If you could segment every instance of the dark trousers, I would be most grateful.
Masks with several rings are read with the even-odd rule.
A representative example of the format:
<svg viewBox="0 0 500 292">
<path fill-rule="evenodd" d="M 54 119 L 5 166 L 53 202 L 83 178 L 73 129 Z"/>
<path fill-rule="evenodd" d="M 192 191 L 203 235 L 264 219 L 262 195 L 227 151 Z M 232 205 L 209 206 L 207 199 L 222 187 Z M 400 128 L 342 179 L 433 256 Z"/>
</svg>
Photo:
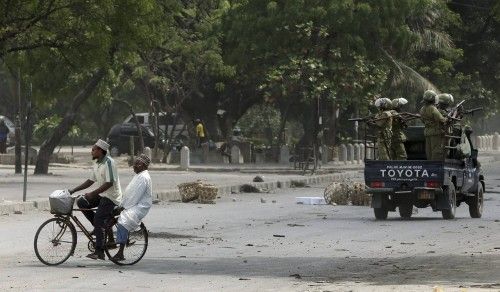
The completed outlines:
<svg viewBox="0 0 500 292">
<path fill-rule="evenodd" d="M 6 153 L 6 140 L 0 140 L 0 153 Z"/>
<path fill-rule="evenodd" d="M 115 206 L 114 202 L 107 198 L 98 196 L 94 196 L 92 199 L 88 200 L 84 197 L 80 197 L 77 201 L 77 206 L 82 209 L 89 209 L 97 207 L 96 212 L 89 210 L 82 211 L 86 218 L 91 222 L 94 227 L 94 233 L 96 237 L 96 250 L 104 250 L 104 232 L 106 227 L 106 223 L 112 216 L 112 212 Z"/>
</svg>

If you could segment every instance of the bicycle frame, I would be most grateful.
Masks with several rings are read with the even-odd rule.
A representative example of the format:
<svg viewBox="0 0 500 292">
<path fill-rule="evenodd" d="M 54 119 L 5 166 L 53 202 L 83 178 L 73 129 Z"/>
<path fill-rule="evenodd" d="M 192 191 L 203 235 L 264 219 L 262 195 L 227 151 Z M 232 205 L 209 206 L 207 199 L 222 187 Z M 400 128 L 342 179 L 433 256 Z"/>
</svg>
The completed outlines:
<svg viewBox="0 0 500 292">
<path fill-rule="evenodd" d="M 91 234 L 76 216 L 72 214 L 66 215 L 56 215 L 55 213 L 54 217 L 57 217 L 62 218 L 77 226 L 80 230 L 87 238 L 87 239 L 95 244 L 95 241 Z M 93 210 L 95 209 L 71 209 L 74 211 L 86 211 Z M 60 233 L 62 235 L 67 230 L 63 229 L 62 229 Z"/>
</svg>

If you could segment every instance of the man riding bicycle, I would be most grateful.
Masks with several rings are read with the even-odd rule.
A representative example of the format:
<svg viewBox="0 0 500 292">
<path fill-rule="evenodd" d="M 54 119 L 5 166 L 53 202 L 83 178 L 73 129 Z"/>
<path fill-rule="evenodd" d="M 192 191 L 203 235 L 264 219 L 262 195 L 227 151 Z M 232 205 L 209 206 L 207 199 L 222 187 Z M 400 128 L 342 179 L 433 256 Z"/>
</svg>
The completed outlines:
<svg viewBox="0 0 500 292">
<path fill-rule="evenodd" d="M 91 192 L 86 193 L 77 199 L 77 206 L 82 209 L 82 212 L 94 227 L 94 233 L 96 240 L 95 252 L 87 255 L 88 258 L 104 260 L 104 244 L 105 222 L 112 217 L 113 208 L 121 204 L 122 194 L 116 166 L 114 161 L 107 153 L 110 145 L 103 140 L 99 139 L 93 146 L 91 151 L 92 159 L 96 160 L 93 166 L 93 170 L 90 178 L 80 185 L 70 190 L 70 194 L 88 188 L 96 182 L 99 187 Z M 90 209 L 97 207 L 96 213 Z"/>
</svg>

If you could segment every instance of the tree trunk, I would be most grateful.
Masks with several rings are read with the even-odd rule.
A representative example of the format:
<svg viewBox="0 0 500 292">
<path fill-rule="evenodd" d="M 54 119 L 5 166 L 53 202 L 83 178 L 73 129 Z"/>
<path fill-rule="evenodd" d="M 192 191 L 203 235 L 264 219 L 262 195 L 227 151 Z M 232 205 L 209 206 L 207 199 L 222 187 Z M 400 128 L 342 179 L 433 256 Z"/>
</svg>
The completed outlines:
<svg viewBox="0 0 500 292">
<path fill-rule="evenodd" d="M 74 124 L 76 115 L 80 107 L 90 96 L 99 83 L 105 75 L 105 69 L 101 68 L 95 73 L 86 85 L 73 99 L 71 106 L 66 113 L 63 119 L 55 129 L 50 137 L 43 142 L 40 148 L 37 161 L 34 172 L 36 174 L 48 174 L 48 169 L 50 157 L 57 146 L 66 135 Z"/>
<path fill-rule="evenodd" d="M 336 115 L 338 108 L 336 102 L 334 101 L 331 106 L 331 113 L 328 125 L 327 144 L 333 147 L 336 143 L 337 125 L 337 119 Z"/>
</svg>

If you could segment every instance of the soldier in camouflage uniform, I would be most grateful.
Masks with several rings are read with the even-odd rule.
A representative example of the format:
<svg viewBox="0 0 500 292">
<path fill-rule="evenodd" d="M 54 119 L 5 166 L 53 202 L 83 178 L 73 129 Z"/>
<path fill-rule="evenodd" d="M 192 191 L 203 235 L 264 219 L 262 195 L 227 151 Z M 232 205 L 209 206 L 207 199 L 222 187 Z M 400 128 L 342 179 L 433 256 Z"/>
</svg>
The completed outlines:
<svg viewBox="0 0 500 292">
<path fill-rule="evenodd" d="M 377 130 L 377 138 L 378 160 L 390 160 L 392 133 L 392 115 L 390 111 L 392 104 L 390 99 L 386 98 L 380 98 L 375 101 L 375 106 L 379 109 L 379 113 L 376 114 L 373 120 L 373 124 Z"/>
<path fill-rule="evenodd" d="M 421 109 L 420 112 L 421 119 L 425 126 L 424 132 L 426 144 L 426 155 L 428 160 L 444 160 L 445 156 L 445 147 L 447 143 L 447 140 L 445 136 L 447 132 L 447 118 L 440 113 L 436 106 L 437 102 L 437 94 L 431 90 L 424 91 L 423 99 L 424 105 Z"/>
<path fill-rule="evenodd" d="M 454 100 L 453 96 L 451 94 L 443 93 L 437 95 L 438 103 L 437 107 L 439 111 L 443 116 L 447 116 L 449 111 L 450 106 L 453 104 Z"/>
<path fill-rule="evenodd" d="M 404 145 L 405 140 L 406 142 L 406 137 L 403 131 L 403 129 L 407 127 L 405 120 L 399 115 L 403 106 L 409 102 L 404 98 L 398 98 L 392 100 L 392 108 L 391 112 L 392 116 L 392 130 L 391 153 L 391 158 L 394 160 L 407 160 L 407 154 Z"/>
</svg>

